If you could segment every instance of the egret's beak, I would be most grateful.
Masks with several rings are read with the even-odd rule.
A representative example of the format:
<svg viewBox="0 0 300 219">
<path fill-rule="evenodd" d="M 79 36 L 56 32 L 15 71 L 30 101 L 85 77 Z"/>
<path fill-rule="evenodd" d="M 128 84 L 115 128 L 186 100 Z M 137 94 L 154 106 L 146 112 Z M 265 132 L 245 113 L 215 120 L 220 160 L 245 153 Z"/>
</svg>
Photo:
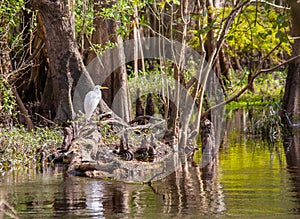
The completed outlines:
<svg viewBox="0 0 300 219">
<path fill-rule="evenodd" d="M 105 89 L 110 89 L 108 87 L 100 86 L 100 89 L 104 90 Z"/>
</svg>

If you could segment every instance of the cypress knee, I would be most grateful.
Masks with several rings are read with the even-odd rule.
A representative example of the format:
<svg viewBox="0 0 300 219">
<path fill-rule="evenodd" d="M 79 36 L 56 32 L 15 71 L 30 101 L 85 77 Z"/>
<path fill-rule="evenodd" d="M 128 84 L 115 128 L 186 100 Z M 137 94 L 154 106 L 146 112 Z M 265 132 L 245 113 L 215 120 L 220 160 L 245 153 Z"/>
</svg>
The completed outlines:
<svg viewBox="0 0 300 219">
<path fill-rule="evenodd" d="M 154 105 L 153 98 L 151 93 L 150 92 L 147 96 L 147 100 L 146 111 L 146 115 L 151 116 L 153 116 L 155 112 L 154 109 Z"/>
</svg>

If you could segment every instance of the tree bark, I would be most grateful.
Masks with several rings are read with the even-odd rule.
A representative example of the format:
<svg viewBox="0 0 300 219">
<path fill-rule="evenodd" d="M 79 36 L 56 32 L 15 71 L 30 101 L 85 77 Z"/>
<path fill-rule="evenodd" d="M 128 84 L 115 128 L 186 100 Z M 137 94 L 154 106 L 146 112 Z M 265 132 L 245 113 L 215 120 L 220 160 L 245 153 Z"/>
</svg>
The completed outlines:
<svg viewBox="0 0 300 219">
<path fill-rule="evenodd" d="M 72 26 L 72 15 L 70 11 L 71 4 L 71 0 L 59 0 L 55 1 L 45 0 L 31 0 L 31 4 L 34 9 L 38 10 L 38 21 L 42 28 L 48 57 L 50 65 L 50 72 L 51 76 L 47 78 L 53 82 L 51 83 L 47 83 L 52 85 L 53 93 L 53 102 L 55 113 L 55 117 L 54 121 L 58 123 L 62 123 L 75 118 L 75 114 L 72 102 L 72 97 L 76 84 L 83 72 L 86 72 L 85 68 L 80 55 L 75 38 L 74 30 Z"/>
<path fill-rule="evenodd" d="M 293 124 L 300 121 L 300 57 L 289 64 L 288 73 L 286 81 L 285 92 L 283 100 L 283 110 L 285 115 L 289 118 L 288 122 Z M 292 50 L 292 56 L 300 55 L 300 38 L 299 40 L 300 34 L 300 3 L 297 2 L 297 0 L 290 0 L 289 2 L 291 7 L 291 11 L 292 25 L 291 30 L 292 34 L 295 38 Z"/>
<path fill-rule="evenodd" d="M 127 83 L 127 72 L 125 62 L 125 56 L 124 49 L 121 44 L 123 43 L 122 37 L 116 34 L 120 24 L 115 20 L 106 18 L 100 15 L 96 15 L 94 22 L 94 31 L 92 35 L 92 44 L 99 44 L 104 48 L 108 46 L 108 43 L 113 43 L 117 44 L 118 48 L 117 53 L 113 51 L 110 55 L 106 56 L 104 60 L 99 60 L 101 66 L 100 70 L 91 69 L 90 73 L 95 83 L 98 83 L 103 85 L 109 87 L 109 90 L 103 94 L 103 99 L 113 111 L 125 121 L 128 122 L 132 119 L 132 114 L 130 110 L 131 107 L 129 93 Z M 115 3 L 114 1 L 109 3 L 105 2 L 106 1 L 94 0 L 94 11 L 97 13 L 101 12 L 102 8 L 110 7 Z M 95 51 L 90 51 L 87 60 L 87 64 L 91 63 L 91 61 L 97 57 Z M 111 72 L 108 70 L 114 70 Z"/>
</svg>

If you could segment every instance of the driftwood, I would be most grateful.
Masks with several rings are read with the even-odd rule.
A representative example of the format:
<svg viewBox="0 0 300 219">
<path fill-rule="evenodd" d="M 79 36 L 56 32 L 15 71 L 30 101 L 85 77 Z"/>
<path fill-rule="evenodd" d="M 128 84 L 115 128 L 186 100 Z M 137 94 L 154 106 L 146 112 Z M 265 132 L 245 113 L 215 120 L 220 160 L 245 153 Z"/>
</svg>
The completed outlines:
<svg viewBox="0 0 300 219">
<path fill-rule="evenodd" d="M 177 146 L 172 145 L 172 146 L 156 140 L 151 136 L 151 142 L 141 142 L 134 145 L 123 139 L 121 133 L 120 144 L 116 138 L 117 143 L 105 143 L 105 139 L 101 136 L 101 128 L 102 122 L 97 124 L 96 122 L 88 123 L 80 121 L 72 123 L 70 126 L 65 128 L 65 135 L 64 144 L 60 154 L 56 157 L 56 161 L 68 164 L 68 172 L 77 175 L 100 178 L 105 179 L 118 180 L 126 182 L 142 182 L 144 183 L 154 181 L 160 179 L 173 172 L 178 167 L 179 157 Z M 132 153 L 132 158 L 128 161 L 125 157 L 126 153 Z M 134 135 L 134 129 L 129 129 L 126 131 L 131 132 L 130 136 Z"/>
<path fill-rule="evenodd" d="M 136 133 L 139 128 L 146 126 L 151 129 L 150 124 L 134 126 L 124 125 L 118 119 L 114 122 L 111 122 L 112 133 L 117 130 L 113 143 L 108 143 L 106 138 L 102 137 L 102 132 L 107 120 L 114 121 L 114 115 L 110 116 L 107 112 L 105 115 L 100 115 L 101 118 L 110 118 L 99 122 L 93 122 L 89 123 L 81 120 L 74 122 L 69 126 L 64 129 L 65 138 L 60 152 L 53 161 L 62 162 L 68 165 L 68 172 L 72 174 L 76 175 L 115 180 L 126 182 L 139 182 L 146 183 L 162 179 L 179 168 L 183 157 L 187 158 L 192 161 L 193 156 L 196 149 L 193 147 L 185 147 L 184 150 L 178 148 L 178 142 L 175 137 L 171 138 L 166 141 L 156 139 L 155 133 L 147 134 Z M 214 132 L 212 124 L 209 120 L 203 120 L 201 124 L 202 130 L 202 138 L 203 162 L 206 162 L 206 166 L 213 160 L 215 151 L 214 146 Z M 120 127 L 115 127 L 117 123 Z"/>
</svg>

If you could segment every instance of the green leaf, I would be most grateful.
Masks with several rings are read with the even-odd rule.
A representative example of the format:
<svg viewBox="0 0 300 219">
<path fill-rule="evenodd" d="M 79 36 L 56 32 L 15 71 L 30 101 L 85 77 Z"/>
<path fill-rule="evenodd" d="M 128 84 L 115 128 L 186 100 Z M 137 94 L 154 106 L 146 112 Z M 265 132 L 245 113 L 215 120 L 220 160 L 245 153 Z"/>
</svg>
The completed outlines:
<svg viewBox="0 0 300 219">
<path fill-rule="evenodd" d="M 119 18 L 119 13 L 117 12 L 113 12 L 113 16 L 114 20 L 118 20 Z"/>
<path fill-rule="evenodd" d="M 228 37 L 227 35 L 227 40 L 230 41 L 231 41 L 235 38 L 234 37 L 233 35 L 229 35 Z"/>
<path fill-rule="evenodd" d="M 276 18 L 276 23 L 279 24 L 281 24 L 285 22 L 285 16 L 281 15 L 278 15 L 277 20 Z"/>
</svg>

